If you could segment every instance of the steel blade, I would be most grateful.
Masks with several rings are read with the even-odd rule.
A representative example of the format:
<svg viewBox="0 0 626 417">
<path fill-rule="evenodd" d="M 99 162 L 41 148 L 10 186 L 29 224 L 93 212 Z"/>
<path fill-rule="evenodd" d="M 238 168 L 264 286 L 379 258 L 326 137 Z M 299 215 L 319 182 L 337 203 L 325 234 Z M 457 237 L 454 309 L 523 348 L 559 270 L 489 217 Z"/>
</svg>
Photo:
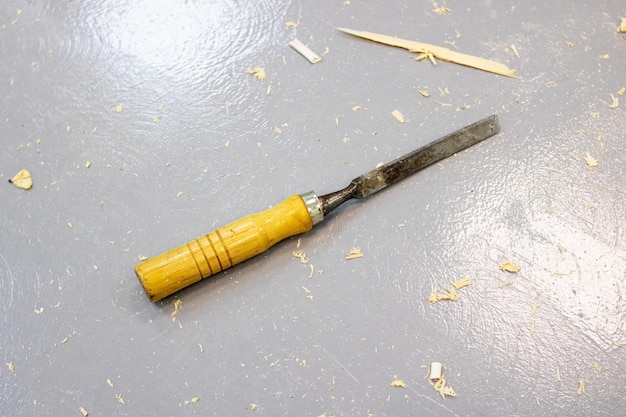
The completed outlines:
<svg viewBox="0 0 626 417">
<path fill-rule="evenodd" d="M 354 179 L 345 189 L 320 197 L 320 201 L 324 216 L 344 202 L 352 198 L 363 199 L 395 183 L 400 180 L 450 156 L 476 144 L 498 133 L 500 128 L 497 116 L 493 115 L 458 130 L 379 167 Z"/>
</svg>

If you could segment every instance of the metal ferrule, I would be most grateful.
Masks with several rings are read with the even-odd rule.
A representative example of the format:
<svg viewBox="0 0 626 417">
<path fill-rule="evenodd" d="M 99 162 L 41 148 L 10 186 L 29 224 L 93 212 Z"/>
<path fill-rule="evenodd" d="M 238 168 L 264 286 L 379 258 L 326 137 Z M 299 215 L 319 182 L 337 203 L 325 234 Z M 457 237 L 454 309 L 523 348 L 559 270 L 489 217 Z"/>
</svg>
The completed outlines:
<svg viewBox="0 0 626 417">
<path fill-rule="evenodd" d="M 322 208 L 322 204 L 317 196 L 313 191 L 309 191 L 309 192 L 301 194 L 300 195 L 304 202 L 307 208 L 314 226 L 315 225 L 320 222 L 324 219 L 324 213 Z"/>
</svg>

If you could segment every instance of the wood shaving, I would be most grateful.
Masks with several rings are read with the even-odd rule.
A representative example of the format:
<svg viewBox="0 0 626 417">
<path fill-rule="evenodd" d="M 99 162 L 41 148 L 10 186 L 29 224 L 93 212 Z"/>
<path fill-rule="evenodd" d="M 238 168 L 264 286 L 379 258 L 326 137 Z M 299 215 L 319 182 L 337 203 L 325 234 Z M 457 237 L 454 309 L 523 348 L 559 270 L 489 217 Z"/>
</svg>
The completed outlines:
<svg viewBox="0 0 626 417">
<path fill-rule="evenodd" d="M 120 404 L 125 405 L 126 405 L 126 403 L 123 397 L 122 398 L 122 394 L 118 394 L 117 393 L 116 398 Z"/>
<path fill-rule="evenodd" d="M 112 379 L 107 379 L 107 381 L 106 381 L 108 386 L 112 388 L 114 387 L 114 385 L 112 381 L 110 380 Z"/>
<path fill-rule="evenodd" d="M 346 260 L 349 260 L 359 258 L 363 258 L 364 256 L 360 248 L 352 248 L 348 254 L 346 256 Z"/>
<path fill-rule="evenodd" d="M 513 262 L 507 261 L 500 265 L 500 270 L 512 273 L 516 273 L 520 271 L 521 267 Z"/>
<path fill-rule="evenodd" d="M 626 87 L 624 87 L 620 88 L 617 92 L 617 93 L 619 96 L 623 96 L 626 92 Z"/>
<path fill-rule="evenodd" d="M 621 20 L 620 24 L 618 28 L 618 32 L 622 33 L 626 33 L 626 18 L 620 18 Z"/>
<path fill-rule="evenodd" d="M 585 160 L 586 164 L 589 168 L 593 168 L 598 166 L 599 163 L 598 160 L 590 155 L 589 152 L 586 152 L 585 156 Z"/>
<path fill-rule="evenodd" d="M 454 288 L 458 290 L 459 289 L 472 285 L 473 282 L 468 278 L 467 277 L 459 280 L 454 283 L 453 284 Z"/>
<path fill-rule="evenodd" d="M 396 110 L 393 110 L 391 114 L 392 114 L 397 121 L 401 123 L 405 123 L 406 121 L 405 117 L 399 110 L 395 109 Z"/>
<path fill-rule="evenodd" d="M 294 22 L 288 21 L 285 23 L 287 27 L 293 28 L 297 28 L 298 26 L 298 24 Z"/>
<path fill-rule="evenodd" d="M 170 316 L 172 319 L 173 322 L 174 320 L 175 322 L 177 313 L 179 312 L 182 306 L 182 300 L 178 299 L 176 299 L 172 302 L 174 309 Z"/>
<path fill-rule="evenodd" d="M 300 264 L 305 264 L 309 262 L 309 260 L 304 250 L 298 250 L 292 252 L 292 257 L 300 259 Z"/>
<path fill-rule="evenodd" d="M 391 387 L 402 388 L 406 388 L 406 383 L 402 380 L 398 379 L 394 379 L 390 384 Z"/>
<path fill-rule="evenodd" d="M 435 58 L 497 74 L 515 78 L 519 78 L 516 74 L 516 70 L 508 68 L 506 65 L 479 57 L 461 53 L 445 48 L 433 45 L 398 38 L 386 35 L 363 31 L 359 31 L 343 28 L 338 28 L 339 30 L 349 34 L 376 42 L 406 49 L 412 52 L 420 54 L 421 59 L 429 58 L 433 63 Z"/>
<path fill-rule="evenodd" d="M 521 58 L 520 57 L 519 53 L 515 45 L 512 44 L 511 47 L 510 47 L 513 52 L 516 56 L 517 58 Z"/>
<path fill-rule="evenodd" d="M 15 371 L 15 367 L 13 363 L 12 362 L 8 362 L 4 364 L 8 367 L 9 372 L 13 373 Z"/>
<path fill-rule="evenodd" d="M 123 110 L 123 106 L 121 105 L 116 105 L 111 107 L 111 111 L 118 113 L 121 113 Z"/>
<path fill-rule="evenodd" d="M 585 381 L 582 379 L 579 380 L 579 385 L 577 390 L 577 394 L 580 395 L 584 394 L 585 392 Z"/>
<path fill-rule="evenodd" d="M 434 390 L 440 394 L 444 400 L 448 397 L 457 397 L 457 394 L 453 388 L 447 384 L 445 377 L 443 373 L 443 367 L 442 370 L 442 374 L 440 378 L 436 379 L 429 379 L 430 373 L 430 368 L 425 366 L 423 368 L 428 368 L 428 373 L 426 377 L 429 381 L 432 387 L 433 385 Z"/>
<path fill-rule="evenodd" d="M 322 58 L 314 52 L 308 47 L 296 38 L 289 42 L 289 46 L 290 46 L 304 57 L 311 63 L 314 64 L 322 61 Z"/>
<path fill-rule="evenodd" d="M 594 363 L 593 366 L 593 367 L 597 372 L 601 372 L 601 368 L 599 364 L 598 363 Z"/>
<path fill-rule="evenodd" d="M 25 169 L 20 170 L 17 174 L 12 178 L 8 181 L 17 187 L 22 189 L 27 190 L 31 189 L 33 184 L 32 177 L 29 171 Z"/>
<path fill-rule="evenodd" d="M 614 109 L 618 107 L 619 105 L 619 101 L 618 97 L 616 97 L 612 94 L 610 94 L 611 98 L 611 104 L 609 104 L 609 108 Z"/>
<path fill-rule="evenodd" d="M 446 290 L 441 290 L 437 288 L 433 289 L 427 300 L 432 303 L 433 304 L 443 300 L 450 301 L 458 301 L 459 296 L 455 289 L 452 287 Z"/>
<path fill-rule="evenodd" d="M 259 80 L 264 80 L 266 76 L 265 70 L 261 67 L 255 67 L 255 68 L 248 70 L 247 73 L 255 77 Z"/>
<path fill-rule="evenodd" d="M 79 410 L 83 416 L 83 417 L 87 417 L 89 414 L 89 413 L 85 408 L 81 406 L 79 409 Z"/>
<path fill-rule="evenodd" d="M 419 90 L 419 92 L 422 96 L 426 98 L 430 97 L 430 93 L 427 91 L 423 90 Z"/>
</svg>

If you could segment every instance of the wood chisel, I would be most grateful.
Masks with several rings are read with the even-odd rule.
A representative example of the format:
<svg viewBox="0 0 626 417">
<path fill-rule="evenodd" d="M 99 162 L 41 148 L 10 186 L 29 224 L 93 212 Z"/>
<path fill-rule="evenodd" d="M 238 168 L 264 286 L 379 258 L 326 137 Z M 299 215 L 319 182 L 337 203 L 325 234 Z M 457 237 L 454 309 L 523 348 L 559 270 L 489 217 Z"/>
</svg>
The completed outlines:
<svg viewBox="0 0 626 417">
<path fill-rule="evenodd" d="M 335 209 L 350 199 L 363 199 L 410 175 L 492 136 L 500 131 L 497 115 L 492 115 L 398 158 L 356 178 L 344 189 L 318 197 L 313 191 L 298 195 L 292 195 L 280 204 L 264 211 L 246 216 L 177 248 L 142 262 L 135 267 L 136 274 L 151 301 L 157 301 L 211 275 L 258 255 L 285 238 L 309 231 Z"/>
</svg>

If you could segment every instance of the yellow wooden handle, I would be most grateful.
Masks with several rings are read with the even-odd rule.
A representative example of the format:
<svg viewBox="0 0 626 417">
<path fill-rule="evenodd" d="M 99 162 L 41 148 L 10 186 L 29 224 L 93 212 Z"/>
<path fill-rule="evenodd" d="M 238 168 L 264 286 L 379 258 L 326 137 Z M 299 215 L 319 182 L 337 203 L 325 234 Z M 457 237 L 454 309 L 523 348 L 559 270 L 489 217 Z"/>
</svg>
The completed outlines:
<svg viewBox="0 0 626 417">
<path fill-rule="evenodd" d="M 313 221 L 306 204 L 300 195 L 292 195 L 277 206 L 261 212 L 247 216 L 186 244 L 138 264 L 135 268 L 135 272 L 151 301 L 157 301 L 203 279 L 263 252 L 278 242 L 288 237 L 308 231 L 313 227 Z"/>
</svg>

